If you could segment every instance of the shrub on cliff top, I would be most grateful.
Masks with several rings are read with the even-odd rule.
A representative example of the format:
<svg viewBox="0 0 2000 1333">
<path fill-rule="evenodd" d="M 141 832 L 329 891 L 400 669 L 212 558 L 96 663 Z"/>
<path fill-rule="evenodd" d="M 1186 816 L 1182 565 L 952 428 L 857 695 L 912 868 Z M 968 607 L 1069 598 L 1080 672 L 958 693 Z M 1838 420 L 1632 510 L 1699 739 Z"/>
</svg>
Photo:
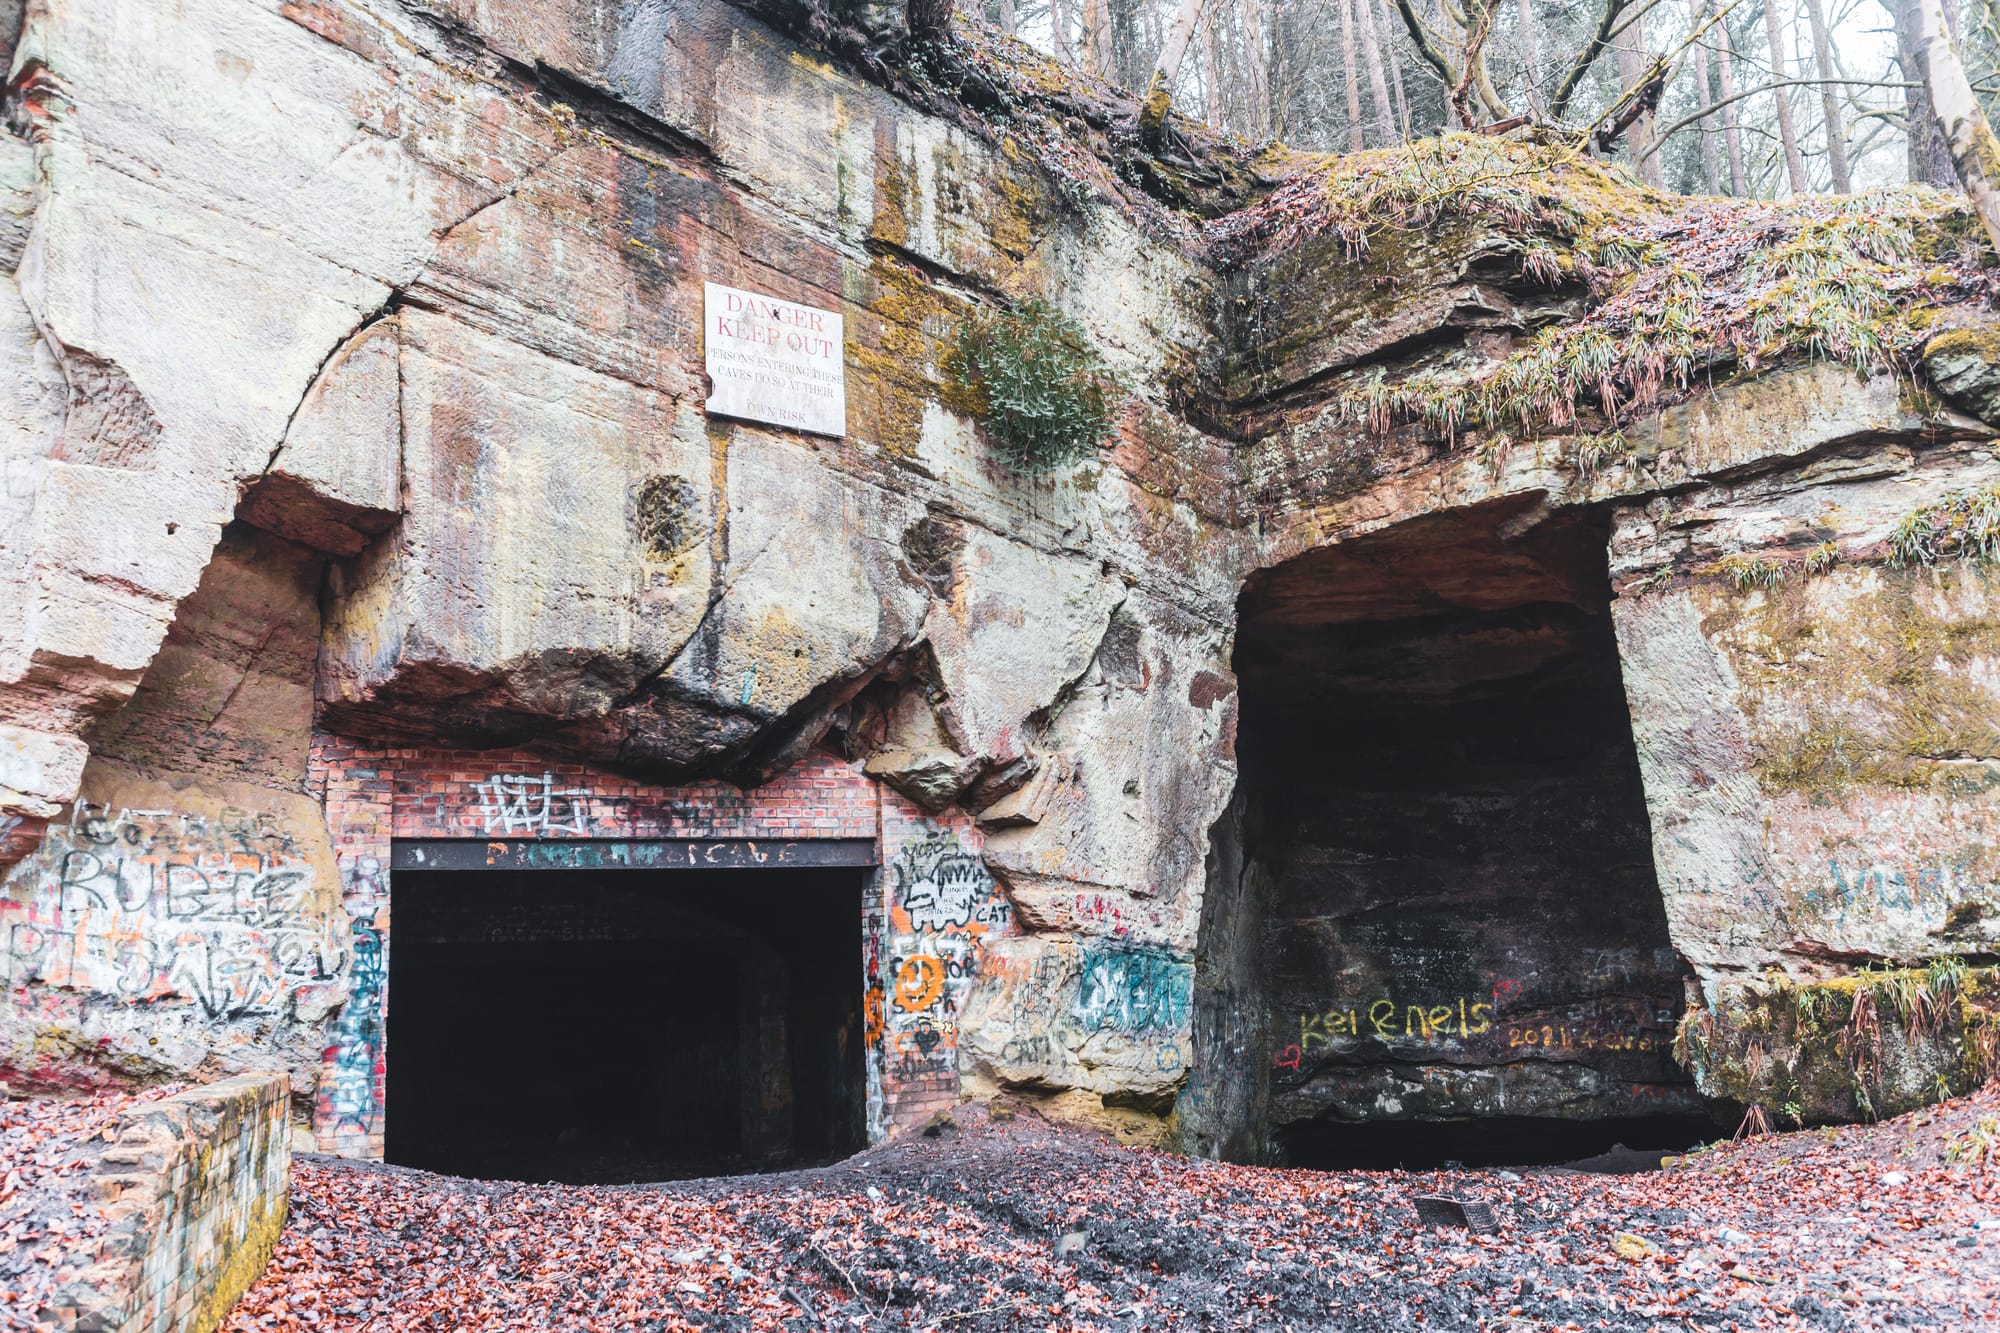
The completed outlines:
<svg viewBox="0 0 2000 1333">
<path fill-rule="evenodd" d="M 957 337 L 941 358 L 948 405 L 976 419 L 994 448 L 1012 470 L 1027 474 L 1045 474 L 1087 458 L 1110 431 L 1112 413 L 1108 397 L 1109 377 L 1079 324 L 1046 302 L 1035 297 L 1008 309 L 974 315 L 960 326 Z"/>
</svg>

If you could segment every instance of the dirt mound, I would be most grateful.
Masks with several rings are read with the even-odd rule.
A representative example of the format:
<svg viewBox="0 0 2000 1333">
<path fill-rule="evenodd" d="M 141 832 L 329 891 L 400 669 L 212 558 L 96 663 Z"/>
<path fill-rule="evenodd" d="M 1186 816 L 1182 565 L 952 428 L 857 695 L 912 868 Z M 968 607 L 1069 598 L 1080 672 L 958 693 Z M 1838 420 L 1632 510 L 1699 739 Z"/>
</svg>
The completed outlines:
<svg viewBox="0 0 2000 1333">
<path fill-rule="evenodd" d="M 1778 1135 L 1701 1150 L 1640 1176 L 1466 1172 L 1312 1173 L 1226 1166 L 1127 1148 L 1020 1113 L 996 1121 L 969 1107 L 933 1136 L 913 1135 L 822 1171 L 658 1186 L 577 1188 L 466 1181 L 307 1157 L 297 1162 L 292 1220 L 271 1267 L 226 1328 L 790 1330 L 833 1329 L 1556 1329 L 1991 1327 L 2000 1317 L 1999 1091 L 1989 1088 L 1943 1107 L 1875 1126 Z M 1419 1228 L 1412 1199 L 1423 1194 L 1489 1204 L 1498 1234 Z"/>
</svg>

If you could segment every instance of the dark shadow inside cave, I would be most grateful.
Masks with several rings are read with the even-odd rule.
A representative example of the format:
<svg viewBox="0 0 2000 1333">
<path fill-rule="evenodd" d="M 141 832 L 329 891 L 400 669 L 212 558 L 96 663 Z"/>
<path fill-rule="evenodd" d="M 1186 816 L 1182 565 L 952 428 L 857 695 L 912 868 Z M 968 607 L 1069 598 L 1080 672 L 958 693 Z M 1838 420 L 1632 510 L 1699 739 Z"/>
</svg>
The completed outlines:
<svg viewBox="0 0 2000 1333">
<path fill-rule="evenodd" d="M 1670 942 L 1611 620 L 1603 521 L 1512 506 L 1405 525 L 1306 554 L 1253 577 L 1241 596 L 1234 663 L 1240 686 L 1240 795 L 1219 832 L 1201 948 L 1196 1036 L 1210 1115 L 1208 1152 L 1307 1166 L 1526 1164 L 1572 1160 L 1611 1147 L 1684 1148 L 1706 1134 L 1705 1107 L 1670 1052 L 1687 973 Z M 1249 1043 L 1218 1040 L 1231 1029 L 1261 1035 Z"/>
<path fill-rule="evenodd" d="M 862 994 L 863 871 L 819 869 L 397 871 L 394 878 L 387 1033 L 386 1156 L 391 1163 L 462 1176 L 571 1183 L 635 1182 L 738 1173 L 821 1163 L 857 1152 L 866 1140 Z"/>
</svg>

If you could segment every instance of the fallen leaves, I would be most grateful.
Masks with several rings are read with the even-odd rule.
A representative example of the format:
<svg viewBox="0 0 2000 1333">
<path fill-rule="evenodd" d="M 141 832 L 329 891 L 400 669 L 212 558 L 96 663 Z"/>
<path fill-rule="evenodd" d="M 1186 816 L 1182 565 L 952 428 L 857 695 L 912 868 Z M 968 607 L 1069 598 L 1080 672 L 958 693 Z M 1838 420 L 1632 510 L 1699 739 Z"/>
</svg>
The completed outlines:
<svg viewBox="0 0 2000 1333">
<path fill-rule="evenodd" d="M 1992 1087 L 1944 1108 L 1878 1126 L 1782 1135 L 1696 1151 L 1657 1173 L 1617 1177 L 1558 1172 L 1321 1173 L 1236 1167 L 1133 1150 L 1023 1114 L 1000 1124 L 967 1107 L 952 1135 L 909 1137 L 827 1170 L 648 1187 L 574 1187 L 469 1181 L 307 1156 L 295 1161 L 291 1220 L 268 1269 L 224 1325 L 227 1330 L 405 1330 L 724 1331 L 1283 1329 L 1749 1329 L 1996 1326 L 2000 1321 L 2000 1176 L 1983 1164 L 1952 1165 L 1945 1146 L 2000 1106 Z M 0 1267 L 12 1313 L 22 1310 L 24 1254 L 37 1290 L 87 1243 L 94 1212 L 80 1192 L 92 1146 L 118 1101 L 7 1103 L 1 1141 Z M 1490 1205 L 1502 1227 L 1494 1236 L 1419 1228 L 1413 1200 L 1425 1194 Z"/>
<path fill-rule="evenodd" d="M 0 1328 L 30 1327 L 57 1287 L 91 1259 L 107 1225 L 88 1193 L 89 1169 L 112 1137 L 118 1115 L 130 1107 L 180 1092 L 180 1084 L 135 1093 L 96 1091 L 65 1098 L 0 1098 Z"/>
</svg>

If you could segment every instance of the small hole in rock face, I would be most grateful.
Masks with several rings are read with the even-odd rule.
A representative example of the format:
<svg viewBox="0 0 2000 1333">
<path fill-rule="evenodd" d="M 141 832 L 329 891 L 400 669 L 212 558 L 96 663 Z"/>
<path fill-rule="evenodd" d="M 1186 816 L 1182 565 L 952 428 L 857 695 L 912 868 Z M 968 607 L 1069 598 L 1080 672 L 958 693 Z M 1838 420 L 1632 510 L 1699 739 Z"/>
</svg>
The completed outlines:
<svg viewBox="0 0 2000 1333">
<path fill-rule="evenodd" d="M 168 522 L 165 526 L 167 535 L 174 535 L 178 529 L 178 524 L 173 522 Z"/>
</svg>

